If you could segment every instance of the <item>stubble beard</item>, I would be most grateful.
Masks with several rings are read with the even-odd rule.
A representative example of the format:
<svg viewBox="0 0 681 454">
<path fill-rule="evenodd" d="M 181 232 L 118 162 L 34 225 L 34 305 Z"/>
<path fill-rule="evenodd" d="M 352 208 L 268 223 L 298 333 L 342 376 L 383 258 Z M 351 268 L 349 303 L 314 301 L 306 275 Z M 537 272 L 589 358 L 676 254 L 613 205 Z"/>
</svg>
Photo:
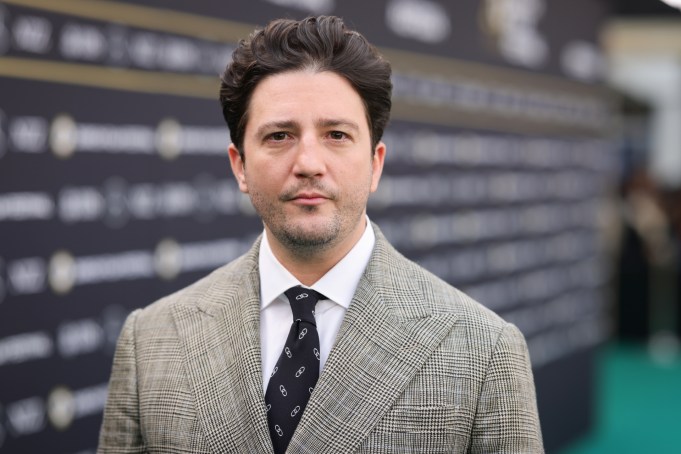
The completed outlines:
<svg viewBox="0 0 681 454">
<path fill-rule="evenodd" d="M 270 230 L 279 242 L 291 252 L 300 257 L 309 257 L 332 248 L 337 243 L 341 235 L 342 225 L 342 221 L 338 213 L 334 213 L 332 217 L 322 225 L 316 225 L 317 229 L 312 230 L 312 226 L 305 228 L 305 226 L 298 224 L 290 224 L 284 219 L 279 222 L 269 224 Z M 312 214 L 320 210 L 316 207 L 301 207 L 302 211 Z"/>
<path fill-rule="evenodd" d="M 310 258 L 331 249 L 342 241 L 352 231 L 352 227 L 358 223 L 362 215 L 364 206 L 361 201 L 352 199 L 346 206 L 337 206 L 333 213 L 322 223 L 316 222 L 310 225 L 299 219 L 295 223 L 291 222 L 284 210 L 284 204 L 298 191 L 289 191 L 281 195 L 277 203 L 273 203 L 256 193 L 251 193 L 251 200 L 256 211 L 277 241 L 292 254 L 301 258 Z M 302 206 L 296 208 L 302 211 L 301 218 L 306 213 L 313 214 L 321 210 L 318 206 Z M 325 191 L 331 202 L 337 201 L 338 193 Z"/>
</svg>

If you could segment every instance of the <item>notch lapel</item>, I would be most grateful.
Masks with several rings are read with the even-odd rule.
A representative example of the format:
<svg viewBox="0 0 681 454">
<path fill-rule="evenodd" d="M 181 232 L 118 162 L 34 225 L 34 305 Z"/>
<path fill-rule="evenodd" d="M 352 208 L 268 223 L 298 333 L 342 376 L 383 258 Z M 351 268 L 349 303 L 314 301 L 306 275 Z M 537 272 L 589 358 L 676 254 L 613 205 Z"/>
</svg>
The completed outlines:
<svg viewBox="0 0 681 454">
<path fill-rule="evenodd" d="M 377 242 L 374 253 L 345 317 L 334 346 L 289 447 L 289 452 L 304 453 L 347 453 L 355 451 L 394 402 L 451 329 L 457 318 L 454 314 L 432 315 L 423 299 L 427 298 L 409 275 L 395 283 L 394 277 L 401 271 L 390 269 L 396 253 L 377 230 Z"/>
<path fill-rule="evenodd" d="M 267 426 L 264 398 L 262 392 L 261 355 L 259 332 L 260 308 L 259 283 L 257 261 L 259 242 L 257 240 L 251 251 L 234 266 L 219 270 L 210 277 L 213 281 L 209 290 L 194 304 L 176 306 L 174 317 L 183 344 L 190 387 L 194 394 L 198 418 L 204 430 L 209 444 L 214 452 L 253 452 L 272 453 L 272 447 Z"/>
</svg>

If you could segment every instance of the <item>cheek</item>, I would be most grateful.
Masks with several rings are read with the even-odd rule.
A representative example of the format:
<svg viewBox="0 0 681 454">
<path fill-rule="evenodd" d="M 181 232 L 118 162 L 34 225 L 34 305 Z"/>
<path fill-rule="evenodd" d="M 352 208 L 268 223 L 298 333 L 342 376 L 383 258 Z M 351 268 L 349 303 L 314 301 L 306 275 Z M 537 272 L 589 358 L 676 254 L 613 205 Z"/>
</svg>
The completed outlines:
<svg viewBox="0 0 681 454">
<path fill-rule="evenodd" d="M 357 182 L 362 180 L 371 178 L 373 162 L 372 160 L 368 159 L 366 155 L 360 156 L 359 150 L 354 150 L 355 157 L 348 154 L 344 155 L 335 156 L 327 164 L 331 172 Z"/>
<path fill-rule="evenodd" d="M 250 192 L 256 191 L 262 193 L 275 193 L 281 189 L 282 183 L 284 180 L 280 172 L 276 172 L 276 167 L 253 166 L 252 168 L 248 168 L 248 165 L 245 174 L 245 178 Z"/>
</svg>

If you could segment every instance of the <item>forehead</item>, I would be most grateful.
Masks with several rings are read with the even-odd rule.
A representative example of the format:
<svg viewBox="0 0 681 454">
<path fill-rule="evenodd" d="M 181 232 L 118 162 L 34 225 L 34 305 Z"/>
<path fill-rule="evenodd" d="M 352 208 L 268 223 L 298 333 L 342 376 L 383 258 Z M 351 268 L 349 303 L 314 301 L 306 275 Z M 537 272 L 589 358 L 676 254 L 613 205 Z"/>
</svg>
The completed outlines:
<svg viewBox="0 0 681 454">
<path fill-rule="evenodd" d="M 249 104 L 246 134 L 255 130 L 262 124 L 272 122 L 294 122 L 302 124 L 309 122 L 317 122 L 321 119 L 328 120 L 340 119 L 351 120 L 359 125 L 361 130 L 369 131 L 364 103 L 358 93 L 345 78 L 333 72 L 290 71 L 269 76 L 262 80 L 254 90 Z"/>
</svg>

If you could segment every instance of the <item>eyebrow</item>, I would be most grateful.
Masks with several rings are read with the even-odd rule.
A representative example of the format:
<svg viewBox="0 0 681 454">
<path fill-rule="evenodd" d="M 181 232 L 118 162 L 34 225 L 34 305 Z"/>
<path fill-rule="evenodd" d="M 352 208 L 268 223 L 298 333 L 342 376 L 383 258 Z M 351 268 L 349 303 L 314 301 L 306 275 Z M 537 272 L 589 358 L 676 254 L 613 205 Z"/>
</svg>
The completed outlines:
<svg viewBox="0 0 681 454">
<path fill-rule="evenodd" d="M 256 136 L 259 137 L 264 135 L 268 132 L 272 130 L 287 129 L 292 129 L 297 127 L 298 123 L 294 121 L 275 121 L 271 122 L 268 122 L 260 126 L 256 131 Z"/>
<path fill-rule="evenodd" d="M 283 121 L 278 121 L 268 122 L 260 126 L 256 131 L 256 136 L 260 136 L 264 135 L 270 131 L 275 130 L 283 129 L 287 130 L 299 128 L 299 123 L 292 120 L 285 120 Z M 348 119 L 327 119 L 323 118 L 315 121 L 315 126 L 318 128 L 322 128 L 337 127 L 341 126 L 349 128 L 358 133 L 360 129 L 358 124 Z"/>
<path fill-rule="evenodd" d="M 358 124 L 350 120 L 344 119 L 320 119 L 315 122 L 315 126 L 324 128 L 331 127 L 335 127 L 342 126 L 347 127 L 356 131 L 359 132 L 359 128 Z"/>
</svg>

